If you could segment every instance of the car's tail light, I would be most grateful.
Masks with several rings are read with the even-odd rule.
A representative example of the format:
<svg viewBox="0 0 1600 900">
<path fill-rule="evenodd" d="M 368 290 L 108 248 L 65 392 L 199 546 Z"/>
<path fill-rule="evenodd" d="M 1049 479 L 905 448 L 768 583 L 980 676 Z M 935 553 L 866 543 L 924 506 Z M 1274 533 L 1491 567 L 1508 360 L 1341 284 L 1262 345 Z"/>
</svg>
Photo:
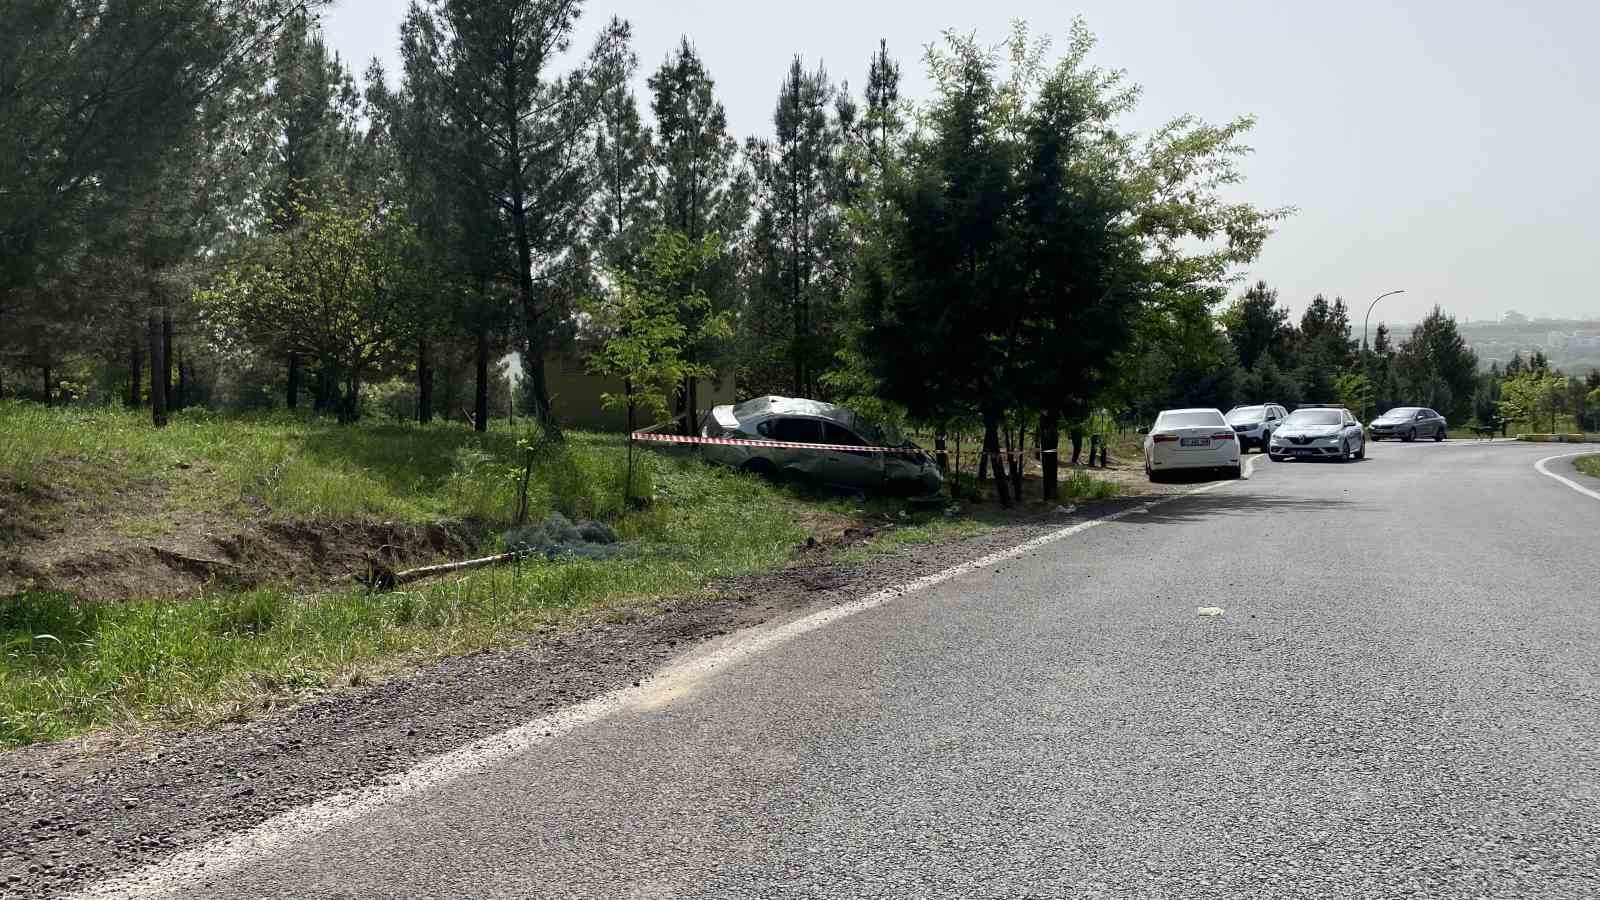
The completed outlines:
<svg viewBox="0 0 1600 900">
<path fill-rule="evenodd" d="M 1229 432 L 1227 433 L 1219 433 L 1211 435 L 1211 440 L 1218 441 L 1224 441 L 1232 439 L 1235 437 L 1234 433 Z"/>
<path fill-rule="evenodd" d="M 1152 438 L 1154 443 L 1164 443 L 1177 442 L 1180 437 L 1173 435 L 1154 435 Z"/>
</svg>

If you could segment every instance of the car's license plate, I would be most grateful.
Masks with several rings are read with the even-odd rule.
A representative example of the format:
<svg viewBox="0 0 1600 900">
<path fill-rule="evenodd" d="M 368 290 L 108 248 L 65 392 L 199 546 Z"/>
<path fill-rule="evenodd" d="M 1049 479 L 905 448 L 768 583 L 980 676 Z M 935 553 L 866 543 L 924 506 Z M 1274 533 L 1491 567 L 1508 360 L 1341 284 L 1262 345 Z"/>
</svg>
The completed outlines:
<svg viewBox="0 0 1600 900">
<path fill-rule="evenodd" d="M 1181 446 L 1186 447 L 1202 447 L 1210 445 L 1210 439 L 1206 437 L 1196 437 L 1192 438 L 1181 438 Z"/>
<path fill-rule="evenodd" d="M 1296 455 L 1305 456 L 1313 455 L 1315 451 L 1311 449 L 1295 449 L 1291 451 Z"/>
</svg>

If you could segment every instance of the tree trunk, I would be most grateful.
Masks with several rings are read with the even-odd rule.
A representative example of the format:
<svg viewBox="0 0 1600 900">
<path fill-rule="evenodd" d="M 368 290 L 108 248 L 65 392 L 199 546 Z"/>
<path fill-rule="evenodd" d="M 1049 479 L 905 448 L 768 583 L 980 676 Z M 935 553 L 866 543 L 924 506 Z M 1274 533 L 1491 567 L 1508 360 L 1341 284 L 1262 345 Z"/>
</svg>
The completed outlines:
<svg viewBox="0 0 1600 900">
<path fill-rule="evenodd" d="M 173 343 L 173 326 L 170 307 L 164 303 L 161 308 L 161 329 L 162 355 L 160 368 L 162 389 L 165 397 L 166 406 L 169 411 L 177 408 L 172 371 L 172 365 L 174 360 Z"/>
<path fill-rule="evenodd" d="M 352 367 L 347 379 L 347 389 L 341 405 L 340 421 L 345 424 L 353 424 L 360 420 L 360 401 L 361 381 L 359 368 Z"/>
<path fill-rule="evenodd" d="M 984 414 L 985 423 L 984 452 L 986 458 L 994 461 L 993 470 L 997 497 L 1003 507 L 1010 508 L 1012 504 L 1010 487 L 1003 468 L 999 461 L 1000 444 L 999 435 L 1000 416 L 998 411 L 986 410 Z"/>
<path fill-rule="evenodd" d="M 44 405 L 48 407 L 53 405 L 52 366 L 47 362 L 41 366 L 41 373 L 43 392 L 43 399 Z"/>
<path fill-rule="evenodd" d="M 163 315 L 153 306 L 149 311 L 147 324 L 150 361 L 150 393 L 152 412 L 152 422 L 155 428 L 163 428 L 168 424 L 166 388 L 162 381 L 161 373 L 166 370 L 165 350 L 162 330 Z"/>
<path fill-rule="evenodd" d="M 315 392 L 313 400 L 313 408 L 315 412 L 324 413 L 334 404 L 334 396 L 337 392 L 337 377 L 332 365 L 325 360 L 319 363 L 317 371 Z"/>
<path fill-rule="evenodd" d="M 529 405 L 523 409 L 525 417 L 530 417 L 539 424 L 546 434 L 559 435 L 551 403 L 545 368 L 544 342 L 542 338 L 527 341 L 524 356 L 524 373 L 528 383 L 525 397 Z"/>
<path fill-rule="evenodd" d="M 685 413 L 683 435 L 688 436 L 694 436 L 698 425 L 698 407 L 697 394 L 698 380 L 692 376 L 685 380 Z"/>
<path fill-rule="evenodd" d="M 189 370 L 185 363 L 184 356 L 180 345 L 175 349 L 176 355 L 176 366 L 177 378 L 176 395 L 177 401 L 174 408 L 179 409 L 186 408 L 189 404 Z"/>
<path fill-rule="evenodd" d="M 417 417 L 420 424 L 429 424 L 433 417 L 433 380 L 434 374 L 430 364 L 428 343 L 426 337 L 418 340 L 417 368 L 418 372 L 418 396 Z"/>
<path fill-rule="evenodd" d="M 489 332 L 487 326 L 480 326 L 477 335 L 476 362 L 476 390 L 474 420 L 474 430 L 481 433 L 487 431 L 489 411 L 489 361 L 490 351 Z"/>
<path fill-rule="evenodd" d="M 1059 461 L 1059 417 L 1058 412 L 1046 410 L 1040 413 L 1039 440 L 1043 486 L 1042 498 L 1046 501 L 1058 500 L 1059 492 L 1057 481 Z"/>
<path fill-rule="evenodd" d="M 947 443 L 947 432 L 941 427 L 935 433 L 935 458 L 942 475 L 948 476 L 950 460 Z"/>
<path fill-rule="evenodd" d="M 1017 441 L 1016 452 L 1011 461 L 1011 471 L 1013 494 L 1020 503 L 1023 496 L 1023 485 L 1026 462 L 1026 438 L 1027 430 L 1025 424 L 1019 424 L 1017 430 Z"/>
<path fill-rule="evenodd" d="M 288 357 L 288 363 L 286 397 L 286 407 L 292 410 L 297 408 L 302 376 L 302 356 L 296 352 L 289 352 Z"/>
<path fill-rule="evenodd" d="M 136 410 L 141 404 L 142 396 L 143 356 L 142 339 L 135 327 L 130 341 L 129 364 L 130 369 L 129 388 L 125 400 L 125 407 Z"/>
</svg>

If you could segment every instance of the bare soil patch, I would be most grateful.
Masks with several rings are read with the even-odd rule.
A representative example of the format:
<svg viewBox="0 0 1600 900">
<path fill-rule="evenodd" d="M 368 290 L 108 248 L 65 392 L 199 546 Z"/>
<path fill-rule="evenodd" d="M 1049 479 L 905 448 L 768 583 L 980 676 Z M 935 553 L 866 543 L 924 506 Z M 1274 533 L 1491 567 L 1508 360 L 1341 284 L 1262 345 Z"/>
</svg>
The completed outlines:
<svg viewBox="0 0 1600 900">
<path fill-rule="evenodd" d="M 375 556 L 392 564 L 420 564 L 472 554 L 490 531 L 483 523 L 312 522 L 240 515 L 171 500 L 173 490 L 148 488 L 129 492 L 99 509 L 80 510 L 62 490 L 0 481 L 0 597 L 28 589 L 59 591 L 106 602 L 148 597 L 190 597 L 211 586 L 250 587 L 271 583 L 313 590 L 344 582 L 363 571 Z M 155 532 L 129 526 L 150 522 L 161 523 Z"/>
</svg>

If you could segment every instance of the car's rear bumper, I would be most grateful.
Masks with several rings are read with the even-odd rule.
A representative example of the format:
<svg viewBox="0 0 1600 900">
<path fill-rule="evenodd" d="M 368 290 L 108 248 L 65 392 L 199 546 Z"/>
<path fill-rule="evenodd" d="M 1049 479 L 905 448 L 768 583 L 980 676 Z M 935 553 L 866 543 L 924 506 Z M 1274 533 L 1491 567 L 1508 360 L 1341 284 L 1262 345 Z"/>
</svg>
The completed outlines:
<svg viewBox="0 0 1600 900">
<path fill-rule="evenodd" d="M 1237 444 L 1221 449 L 1181 451 L 1170 451 L 1165 454 L 1155 454 L 1150 461 L 1150 468 L 1155 471 L 1168 471 L 1196 469 L 1230 468 L 1240 465 L 1241 453 Z"/>
</svg>

